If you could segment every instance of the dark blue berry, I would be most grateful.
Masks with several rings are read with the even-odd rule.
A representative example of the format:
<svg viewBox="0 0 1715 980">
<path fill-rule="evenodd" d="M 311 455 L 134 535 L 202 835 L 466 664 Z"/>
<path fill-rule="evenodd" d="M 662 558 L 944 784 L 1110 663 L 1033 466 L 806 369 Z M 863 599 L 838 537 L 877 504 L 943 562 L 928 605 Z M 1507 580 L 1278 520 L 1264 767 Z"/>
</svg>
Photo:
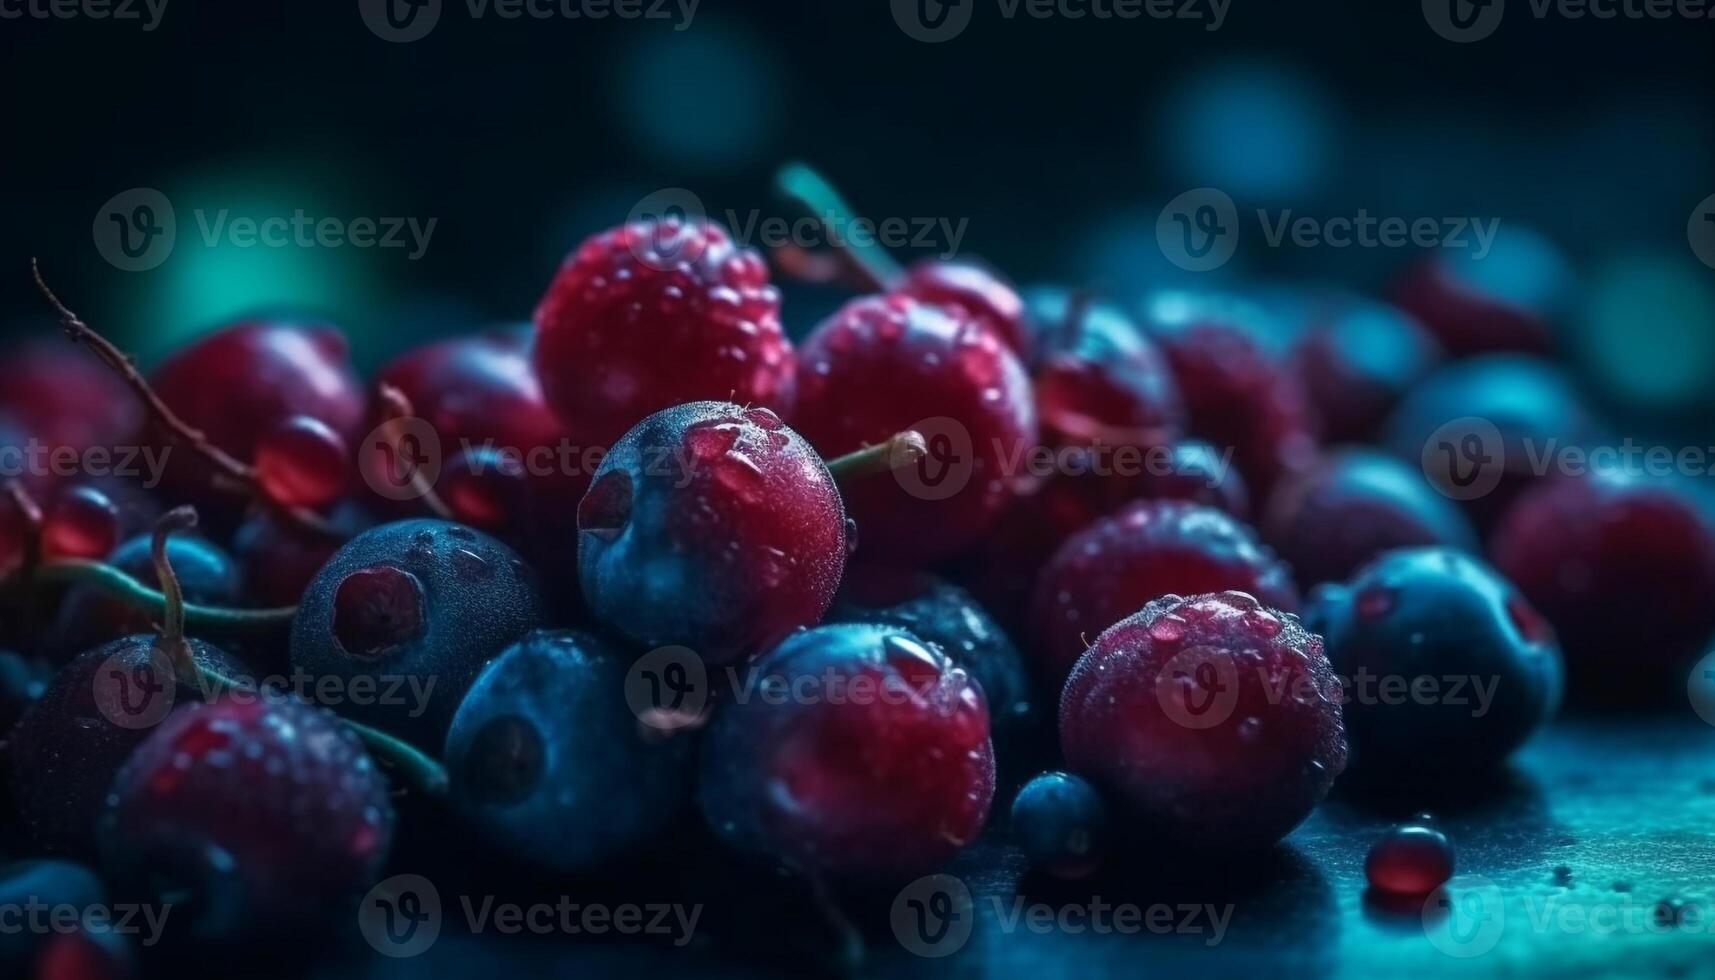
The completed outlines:
<svg viewBox="0 0 1715 980">
<path fill-rule="evenodd" d="M 690 739 L 686 734 L 653 739 L 628 705 L 626 694 L 627 663 L 594 636 L 572 631 L 535 632 L 507 649 L 484 669 L 456 713 L 444 750 L 456 807 L 485 838 L 521 861 L 563 872 L 589 868 L 644 843 L 665 829 L 690 796 Z"/>
<path fill-rule="evenodd" d="M 1014 839 L 1034 867 L 1060 878 L 1073 879 L 1085 877 L 1097 869 L 1104 855 L 1108 830 L 1108 818 L 1105 804 L 1093 786 L 1080 776 L 1052 770 L 1035 776 L 1018 793 L 1011 809 L 1011 826 Z"/>
<path fill-rule="evenodd" d="M 338 678 L 351 688 L 341 712 L 431 747 L 440 743 L 460 698 L 488 660 L 539 624 L 541 606 L 533 573 L 511 549 L 490 536 L 458 524 L 426 519 L 396 522 L 370 529 L 348 542 L 317 575 L 304 595 L 291 631 L 291 664 L 315 678 Z M 367 695 L 351 681 L 363 677 Z"/>
</svg>

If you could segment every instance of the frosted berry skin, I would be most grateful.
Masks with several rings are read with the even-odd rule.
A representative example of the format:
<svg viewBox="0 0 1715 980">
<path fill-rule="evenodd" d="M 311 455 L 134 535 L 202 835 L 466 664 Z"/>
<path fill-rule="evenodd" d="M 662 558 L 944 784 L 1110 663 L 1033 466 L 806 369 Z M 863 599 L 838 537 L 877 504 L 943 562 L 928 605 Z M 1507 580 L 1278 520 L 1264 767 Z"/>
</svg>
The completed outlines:
<svg viewBox="0 0 1715 980">
<path fill-rule="evenodd" d="M 759 253 L 735 245 L 724 230 L 710 223 L 667 220 L 627 224 L 587 239 L 562 265 L 536 310 L 537 339 L 533 359 L 546 396 L 575 444 L 607 447 L 648 414 L 678 403 L 718 397 L 786 413 L 792 404 L 794 353 L 781 327 L 779 294 Z"/>
<path fill-rule="evenodd" d="M 1372 845 L 1366 856 L 1364 868 L 1369 887 L 1378 892 L 1399 897 L 1427 897 L 1452 877 L 1455 863 L 1454 849 L 1444 834 L 1429 827 L 1405 825 L 1390 829 Z"/>
<path fill-rule="evenodd" d="M 1086 648 L 1088 640 L 1164 594 L 1234 590 L 1248 592 L 1275 609 L 1297 610 L 1300 597 L 1288 569 L 1248 528 L 1220 510 L 1174 501 L 1140 501 L 1100 520 L 1065 541 L 1041 572 L 1032 601 L 1032 618 L 1041 675 L 1053 684 L 1063 679 Z"/>
<path fill-rule="evenodd" d="M 1020 790 L 1013 803 L 1010 826 L 1012 836 L 1032 866 L 1058 878 L 1073 880 L 1089 876 L 1099 867 L 1106 851 L 1109 819 L 1106 806 L 1095 788 L 1079 776 L 1063 772 L 1045 772 L 1034 777 Z"/>
<path fill-rule="evenodd" d="M 188 889 L 191 896 L 180 927 L 205 940 L 232 941 L 264 931 L 324 921 L 343 921 L 377 879 L 389 852 L 395 822 L 387 785 L 357 737 L 330 712 L 281 696 L 233 695 L 178 709 L 143 742 L 114 779 L 99 832 L 104 863 L 120 881 L 160 899 L 163 889 Z"/>
<path fill-rule="evenodd" d="M 337 328 L 324 324 L 274 320 L 247 320 L 198 339 L 160 364 L 149 378 L 158 394 L 188 425 L 203 432 L 212 443 L 243 462 L 253 462 L 258 441 L 296 416 L 306 416 L 325 425 L 351 446 L 362 433 L 366 402 L 362 384 L 351 365 L 346 338 Z M 168 468 L 178 480 L 201 474 L 202 463 L 189 463 L 193 455 L 178 448 L 173 458 L 186 460 Z"/>
<path fill-rule="evenodd" d="M 1542 456 L 1546 446 L 1566 447 L 1580 445 L 1593 435 L 1597 426 L 1571 378 L 1554 364 L 1538 358 L 1514 354 L 1497 354 L 1451 363 L 1434 372 L 1408 393 L 1384 427 L 1382 445 L 1410 465 L 1423 465 L 1427 446 L 1433 466 L 1428 475 L 1447 472 L 1435 436 L 1448 437 L 1447 424 L 1474 417 L 1493 424 L 1500 437 L 1500 449 L 1485 465 L 1499 472 L 1493 491 L 1461 503 L 1484 531 L 1522 490 L 1540 478 L 1532 469 L 1532 458 Z M 1465 422 L 1451 429 L 1455 442 L 1467 430 Z M 1460 454 L 1461 472 L 1470 472 L 1470 461 Z"/>
<path fill-rule="evenodd" d="M 914 467 L 859 482 L 846 491 L 846 504 L 859 529 L 865 560 L 919 565 L 950 556 L 983 536 L 1015 500 L 1019 475 L 1011 463 L 1037 444 L 1037 421 L 1028 379 L 1018 357 L 989 330 L 958 309 L 928 305 L 898 294 L 853 300 L 815 330 L 802 346 L 796 427 L 827 458 L 884 442 L 902 430 L 918 426 L 928 443 L 929 454 Z"/>
<path fill-rule="evenodd" d="M 351 698 L 345 710 L 350 716 L 431 748 L 442 743 L 458 702 L 485 662 L 538 625 L 542 612 L 534 574 L 510 548 L 490 536 L 461 525 L 422 518 L 385 524 L 364 532 L 343 546 L 315 577 L 304 595 L 291 629 L 291 666 L 311 677 L 367 685 L 378 692 L 395 691 L 395 697 Z"/>
<path fill-rule="evenodd" d="M 1293 346 L 1291 361 L 1319 418 L 1323 436 L 1330 444 L 1369 440 L 1406 393 L 1438 365 L 1445 355 L 1437 340 L 1414 318 L 1387 304 L 1363 300 L 1338 301 L 1315 317 Z"/>
<path fill-rule="evenodd" d="M 840 623 L 794 634 L 751 666 L 759 683 L 777 692 L 722 704 L 705 736 L 701 761 L 700 806 L 708 825 L 728 845 L 802 869 L 853 878 L 908 878 L 934 869 L 978 836 L 987 817 L 995 787 L 988 711 L 981 690 L 942 654 L 898 627 Z"/>
<path fill-rule="evenodd" d="M 1420 469 L 1388 455 L 1364 449 L 1349 449 L 1333 454 L 1308 471 L 1290 479 L 1275 490 L 1263 526 L 1264 537 L 1292 567 L 1296 582 L 1305 587 L 1328 581 L 1342 581 L 1385 551 L 1412 546 L 1443 545 L 1466 551 L 1477 550 L 1476 534 L 1458 505 L 1429 486 Z"/>
<path fill-rule="evenodd" d="M 1160 295 L 1145 304 L 1144 329 L 1161 344 L 1189 412 L 1192 434 L 1217 446 L 1234 448 L 1237 465 L 1251 488 L 1264 497 L 1280 478 L 1303 469 L 1313 460 L 1319 439 L 1314 411 L 1298 377 L 1285 362 L 1267 351 L 1242 323 L 1244 304 L 1223 302 L 1219 297 Z"/>
<path fill-rule="evenodd" d="M 1639 703 L 1678 695 L 1686 670 L 1715 632 L 1715 526 L 1705 503 L 1674 484 L 1600 470 L 1582 477 L 1558 477 L 1520 495 L 1498 524 L 1489 542 L 1493 560 L 1554 626 L 1565 649 L 1573 698 L 1589 703 Z"/>
<path fill-rule="evenodd" d="M 175 682 L 166 653 L 156 653 L 157 636 L 137 633 L 88 650 L 54 673 L 40 696 L 11 731 L 8 748 L 12 785 L 20 829 L 35 848 L 48 853 L 90 856 L 94 853 L 96 822 L 115 773 L 170 708 L 193 701 L 201 695 L 194 686 Z M 191 639 L 191 649 L 198 662 L 235 679 L 246 675 L 241 665 L 220 649 Z"/>
<path fill-rule="evenodd" d="M 1304 613 L 1305 626 L 1324 637 L 1328 660 L 1349 685 L 1344 717 L 1350 734 L 1354 771 L 1386 779 L 1404 772 L 1441 771 L 1476 773 L 1500 763 L 1549 720 L 1561 700 L 1563 669 L 1553 630 L 1515 587 L 1482 561 L 1444 548 L 1413 548 L 1388 553 L 1360 571 L 1348 585 L 1326 585 L 1314 594 Z"/>
<path fill-rule="evenodd" d="M 905 572 L 873 566 L 850 567 L 827 620 L 898 626 L 940 649 L 954 665 L 966 671 L 985 693 L 997 742 L 1005 735 L 1021 731 L 1032 715 L 1032 697 L 1029 678 L 1021 653 L 1003 629 L 967 590 L 930 574 Z"/>
<path fill-rule="evenodd" d="M 652 414 L 619 440 L 603 462 L 577 511 L 580 578 L 585 599 L 597 620 L 644 646 L 685 645 L 713 664 L 748 658 L 798 628 L 818 622 L 829 607 L 843 573 L 849 540 L 844 508 L 830 473 L 810 445 L 769 410 L 721 402 L 695 402 Z"/>
<path fill-rule="evenodd" d="M 997 274 L 979 265 L 968 262 L 929 260 L 912 265 L 894 291 L 926 303 L 959 307 L 989 330 L 1021 357 L 1029 356 L 1031 348 L 1026 325 L 1026 304 L 1015 289 Z"/>
<path fill-rule="evenodd" d="M 1347 761 L 1338 683 L 1323 653 L 1321 641 L 1289 614 L 1271 610 L 1241 592 L 1184 597 L 1163 596 L 1102 634 L 1080 661 L 1066 684 L 1060 710 L 1061 743 L 1068 765 L 1106 790 L 1126 839 L 1149 841 L 1148 848 L 1169 855 L 1179 846 L 1214 852 L 1264 848 L 1288 834 L 1325 796 Z"/>
<path fill-rule="evenodd" d="M 1491 251 L 1480 260 L 1462 250 L 1442 249 L 1412 265 L 1395 284 L 1391 295 L 1396 303 L 1422 321 L 1456 358 L 1505 351 L 1548 354 L 1556 347 L 1553 320 L 1566 304 L 1575 283 L 1565 258 L 1552 244 L 1531 231 L 1513 228 L 1497 238 Z"/>
<path fill-rule="evenodd" d="M 636 848 L 664 830 L 689 799 L 693 761 L 690 738 L 646 739 L 626 699 L 627 662 L 595 637 L 575 632 L 540 632 L 529 635 L 496 657 L 484 670 L 455 714 L 443 756 L 449 771 L 454 805 L 483 838 L 522 862 L 563 872 L 585 869 Z"/>
</svg>

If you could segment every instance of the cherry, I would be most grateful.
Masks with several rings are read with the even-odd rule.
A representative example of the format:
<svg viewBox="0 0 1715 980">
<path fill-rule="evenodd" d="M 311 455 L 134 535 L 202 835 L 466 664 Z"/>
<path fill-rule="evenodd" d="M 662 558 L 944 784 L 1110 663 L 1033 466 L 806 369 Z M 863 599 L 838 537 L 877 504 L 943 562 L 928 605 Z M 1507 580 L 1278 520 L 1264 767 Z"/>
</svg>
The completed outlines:
<svg viewBox="0 0 1715 980">
<path fill-rule="evenodd" d="M 1549 361 L 1520 355 L 1496 354 L 1448 364 L 1432 374 L 1407 394 L 1385 426 L 1383 445 L 1408 463 L 1421 461 L 1427 475 L 1445 492 L 1461 500 L 1479 527 L 1486 529 L 1517 494 L 1537 479 L 1533 461 L 1557 447 L 1580 446 L 1596 432 L 1592 416 L 1570 377 Z"/>
<path fill-rule="evenodd" d="M 504 328 L 430 343 L 404 353 L 381 368 L 376 385 L 390 385 L 405 395 L 417 416 L 429 424 L 441 440 L 443 453 L 449 458 L 472 448 L 487 447 L 523 454 L 539 448 L 553 448 L 564 433 L 545 397 L 531 361 L 531 330 Z"/>
<path fill-rule="evenodd" d="M 1082 298 L 1060 290 L 1034 290 L 1029 297 L 1035 356 L 1031 369 L 1044 440 L 1053 445 L 1121 445 L 1151 448 L 1169 443 L 1182 433 L 1187 418 L 1177 385 L 1162 353 L 1117 306 Z"/>
<path fill-rule="evenodd" d="M 1552 630 L 1510 583 L 1481 561 L 1445 548 L 1413 548 L 1389 552 L 1361 570 L 1349 585 L 1326 586 L 1314 593 L 1305 613 L 1305 625 L 1325 638 L 1325 650 L 1336 671 L 1349 685 L 1345 709 L 1355 768 L 1375 780 L 1434 770 L 1466 773 L 1497 765 L 1549 719 L 1559 703 L 1563 670 Z"/>
<path fill-rule="evenodd" d="M 101 559 L 111 552 L 120 544 L 122 515 L 119 505 L 98 487 L 87 485 L 75 485 L 58 492 L 44 510 L 41 532 L 42 558 L 68 558 Z"/>
<path fill-rule="evenodd" d="M 1373 843 L 1366 856 L 1364 867 L 1369 886 L 1379 892 L 1396 896 L 1418 898 L 1430 895 L 1452 877 L 1454 870 L 1454 849 L 1444 833 L 1425 826 L 1403 825 L 1391 829 Z"/>
<path fill-rule="evenodd" d="M 457 711 L 443 752 L 451 776 L 453 801 L 465 818 L 486 838 L 524 862 L 562 872 L 582 870 L 648 842 L 667 827 L 690 796 L 691 742 L 684 738 L 645 740 L 625 696 L 628 661 L 593 636 L 574 632 L 534 632 L 507 649 L 486 666 Z"/>
<path fill-rule="evenodd" d="M 96 820 L 116 771 L 171 708 L 197 699 L 202 692 L 175 675 L 172 655 L 159 636 L 143 633 L 126 636 L 83 652 L 55 673 L 40 696 L 11 731 L 8 748 L 12 785 L 20 828 L 33 846 L 47 853 L 82 855 L 93 854 Z M 243 667 L 223 651 L 196 640 L 187 641 L 197 662 L 230 677 L 243 676 Z"/>
<path fill-rule="evenodd" d="M 536 310 L 535 365 L 545 393 L 573 441 L 588 446 L 607 446 L 648 414 L 682 402 L 718 398 L 787 412 L 792 402 L 794 356 L 779 319 L 779 296 L 760 254 L 735 246 L 725 231 L 712 223 L 671 219 L 631 223 L 590 238 L 566 259 Z"/>
<path fill-rule="evenodd" d="M 872 566 L 849 567 L 828 620 L 898 626 L 938 648 L 956 666 L 966 671 L 982 690 L 989 705 L 997 743 L 1008 735 L 1022 735 L 1032 716 L 1032 696 L 1023 658 L 1014 643 L 983 607 L 964 589 L 929 574 Z"/>
<path fill-rule="evenodd" d="M 291 665 L 317 679 L 336 679 L 354 691 L 345 714 L 426 746 L 438 745 L 466 688 L 488 660 L 539 624 L 542 607 L 533 573 L 510 548 L 490 536 L 461 525 L 427 518 L 385 524 L 365 531 L 346 543 L 317 574 L 302 597 L 291 631 Z M 395 696 L 357 698 L 358 685 Z"/>
<path fill-rule="evenodd" d="M 832 476 L 808 443 L 769 410 L 719 402 L 697 402 L 660 411 L 643 420 L 614 445 L 577 510 L 579 565 L 584 596 L 597 619 L 642 646 L 685 645 L 715 664 L 745 658 L 775 643 L 796 628 L 818 623 L 834 597 L 850 543 L 844 509 Z"/>
<path fill-rule="evenodd" d="M 1244 319 L 1261 314 L 1245 305 L 1223 297 L 1161 292 L 1144 303 L 1144 329 L 1162 345 L 1190 414 L 1191 432 L 1219 447 L 1233 447 L 1236 461 L 1249 487 L 1265 497 L 1279 479 L 1304 468 L 1313 459 L 1318 440 L 1317 422 L 1306 391 L 1289 367 L 1262 348 Z"/>
<path fill-rule="evenodd" d="M 1580 477 L 1559 477 L 1524 492 L 1500 519 L 1489 544 L 1496 565 L 1552 623 L 1565 649 L 1573 696 L 1588 703 L 1634 703 L 1664 698 L 1676 690 L 1692 660 L 1706 652 L 1706 643 L 1715 632 L 1715 525 L 1704 503 L 1672 483 L 1602 469 Z"/>
<path fill-rule="evenodd" d="M 1292 615 L 1269 609 L 1247 594 L 1232 591 L 1191 597 L 1163 596 L 1104 632 L 1078 663 L 1066 685 L 1060 708 L 1061 742 L 1068 764 L 1103 788 L 1129 821 L 1127 839 L 1142 841 L 1159 856 L 1187 847 L 1212 852 L 1261 849 L 1280 839 L 1307 816 L 1345 767 L 1346 747 L 1337 686 L 1318 637 L 1303 629 Z"/>
<path fill-rule="evenodd" d="M 1416 319 L 1387 304 L 1353 298 L 1335 302 L 1316 315 L 1294 344 L 1291 361 L 1320 419 L 1323 434 L 1331 443 L 1369 440 L 1404 395 L 1438 365 L 1444 354 L 1439 344 Z"/>
<path fill-rule="evenodd" d="M 244 320 L 199 339 L 158 365 L 150 380 L 157 395 L 184 422 L 203 433 L 214 446 L 240 461 L 255 461 L 259 444 L 296 417 L 315 419 L 350 446 L 361 435 L 365 408 L 361 384 L 351 365 L 346 340 L 337 328 L 324 324 L 277 320 Z M 180 480 L 205 468 L 206 464 L 190 465 L 193 455 L 180 446 L 168 471 Z"/>
<path fill-rule="evenodd" d="M 1063 772 L 1045 772 L 1034 777 L 1020 790 L 1013 803 L 1011 814 L 1012 834 L 1032 866 L 1058 878 L 1072 880 L 1087 877 L 1099 868 L 1106 849 L 1109 820 L 1105 803 L 1092 785 L 1079 776 Z"/>
<path fill-rule="evenodd" d="M 0 362 L 0 428 L 12 430 L 8 441 L 26 449 L 30 438 L 37 440 L 45 453 L 64 448 L 80 453 L 95 448 L 110 450 L 137 445 L 145 420 L 144 407 L 128 387 L 97 359 L 63 340 L 41 340 L 14 346 Z M 20 476 L 32 490 L 39 492 L 55 480 L 47 475 L 28 471 Z"/>
<path fill-rule="evenodd" d="M 1442 545 L 1475 552 L 1476 536 L 1463 512 L 1451 500 L 1435 491 L 1422 475 L 1421 469 L 1379 452 L 1363 449 L 1347 449 L 1330 454 L 1308 471 L 1288 479 L 1274 491 L 1263 527 L 1264 537 L 1293 568 L 1296 581 L 1304 587 L 1327 581 L 1342 581 L 1384 551 L 1417 545 Z"/>
<path fill-rule="evenodd" d="M 888 479 L 872 479 L 850 489 L 845 500 L 863 538 L 866 559 L 905 564 L 922 563 L 949 556 L 980 538 L 1012 503 L 1016 490 L 1016 458 L 1036 444 L 1036 420 L 1027 378 L 1019 360 L 996 336 L 958 309 L 928 305 L 898 294 L 853 300 L 815 330 L 802 346 L 797 427 L 825 457 L 884 442 L 898 432 L 915 429 L 927 439 L 930 455 Z"/>
<path fill-rule="evenodd" d="M 350 449 L 345 439 L 326 424 L 311 416 L 292 416 L 261 436 L 255 446 L 254 472 L 259 486 L 273 501 L 285 507 L 323 508 L 337 500 L 345 489 L 350 463 Z"/>
<path fill-rule="evenodd" d="M 1441 249 L 1411 266 L 1393 287 L 1393 299 L 1404 309 L 1421 320 L 1456 358 L 1507 350 L 1546 355 L 1556 347 L 1553 322 L 1566 306 L 1574 283 L 1565 258 L 1554 245 L 1534 232 L 1513 228 L 1497 238 L 1491 251 L 1481 258 L 1461 250 Z"/>
<path fill-rule="evenodd" d="M 752 665 L 759 682 L 775 694 L 736 698 L 717 709 L 703 744 L 699 798 L 704 818 L 720 839 L 742 851 L 770 857 L 804 870 L 854 878 L 911 877 L 933 869 L 979 836 L 994 793 L 994 759 L 983 692 L 942 654 L 898 627 L 842 623 L 795 633 Z"/>
<path fill-rule="evenodd" d="M 891 287 L 894 291 L 926 303 L 958 307 L 988 330 L 1021 357 L 1029 355 L 1030 343 L 1025 326 L 1025 303 L 1016 290 L 995 272 L 975 263 L 949 260 L 927 260 L 915 264 Z"/>
<path fill-rule="evenodd" d="M 1056 685 L 1066 677 L 1092 637 L 1164 594 L 1240 590 L 1259 597 L 1271 607 L 1295 611 L 1300 600 L 1288 568 L 1257 540 L 1253 532 L 1221 511 L 1176 501 L 1139 501 L 1068 538 L 1041 572 L 1031 605 L 1041 675 Z"/>
<path fill-rule="evenodd" d="M 200 939 L 225 943 L 268 930 L 332 920 L 355 911 L 357 901 L 376 880 L 389 852 L 395 819 L 386 784 L 357 736 L 330 713 L 284 696 L 232 693 L 179 708 L 140 745 L 114 778 L 99 832 L 103 860 L 119 880 L 159 901 L 172 894 L 175 906 L 187 904 L 188 929 Z"/>
</svg>

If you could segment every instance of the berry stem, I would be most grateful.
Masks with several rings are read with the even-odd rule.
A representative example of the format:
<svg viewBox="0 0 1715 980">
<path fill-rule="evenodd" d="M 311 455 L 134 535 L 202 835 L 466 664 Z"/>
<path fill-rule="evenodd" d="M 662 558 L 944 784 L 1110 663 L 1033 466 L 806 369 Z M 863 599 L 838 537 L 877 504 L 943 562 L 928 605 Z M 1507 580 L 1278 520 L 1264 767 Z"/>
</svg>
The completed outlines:
<svg viewBox="0 0 1715 980">
<path fill-rule="evenodd" d="M 856 214 L 831 183 L 806 164 L 794 162 L 786 165 L 777 174 L 776 185 L 780 193 L 798 203 L 813 217 L 822 222 L 830 241 L 850 267 L 852 273 L 874 291 L 885 292 L 903 277 L 903 270 L 879 243 L 872 240 L 862 243 L 853 241 L 840 228 L 850 228 Z"/>
<path fill-rule="evenodd" d="M 399 448 L 404 434 L 401 430 L 402 421 L 415 415 L 413 405 L 403 391 L 393 385 L 382 383 L 379 388 L 379 394 L 385 416 L 383 437 L 392 450 L 395 461 L 400 458 Z M 434 515 L 444 520 L 453 521 L 459 520 L 452 510 L 438 494 L 420 466 L 413 466 L 410 478 L 412 490 Z"/>
<path fill-rule="evenodd" d="M 161 398 L 127 355 L 69 309 L 45 282 L 36 258 L 31 263 L 34 281 L 71 339 L 90 348 L 102 362 L 115 371 L 143 402 L 152 416 L 179 441 L 187 445 L 215 469 L 215 486 L 225 489 L 233 488 L 268 503 L 304 528 L 326 536 L 342 539 L 346 536 L 324 518 L 310 510 L 274 504 L 259 488 L 253 468 L 213 444 L 204 433 L 183 420 Z"/>
<path fill-rule="evenodd" d="M 185 636 L 185 610 L 182 586 L 167 554 L 167 541 L 173 533 L 194 528 L 199 520 L 193 507 L 181 506 L 164 513 L 154 527 L 151 543 L 151 557 L 164 598 L 160 642 L 166 646 L 179 675 L 186 680 L 195 680 L 198 676 L 198 668 Z"/>
<path fill-rule="evenodd" d="M 882 442 L 827 461 L 826 466 L 837 483 L 846 484 L 914 465 L 927 455 L 927 446 L 923 436 L 914 430 L 905 430 Z"/>
<path fill-rule="evenodd" d="M 118 568 L 104 562 L 85 559 L 58 559 L 39 564 L 35 570 L 35 580 L 46 583 L 91 585 L 154 616 L 164 616 L 168 606 L 168 597 Z M 210 606 L 187 602 L 182 604 L 185 625 L 190 629 L 234 632 L 282 628 L 289 625 L 296 612 L 296 606 L 265 609 L 244 609 Z"/>
</svg>

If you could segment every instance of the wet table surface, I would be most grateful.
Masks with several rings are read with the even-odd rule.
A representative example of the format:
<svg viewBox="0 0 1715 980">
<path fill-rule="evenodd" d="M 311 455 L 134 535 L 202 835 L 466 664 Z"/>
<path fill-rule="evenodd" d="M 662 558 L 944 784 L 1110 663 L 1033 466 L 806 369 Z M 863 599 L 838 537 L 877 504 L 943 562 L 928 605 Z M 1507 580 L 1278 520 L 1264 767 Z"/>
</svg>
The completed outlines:
<svg viewBox="0 0 1715 980">
<path fill-rule="evenodd" d="M 1136 868 L 1072 886 L 1038 880 L 998 834 L 970 849 L 947 871 L 970 891 L 969 930 L 947 929 L 936 911 L 965 909 L 933 897 L 952 888 L 945 881 L 914 894 L 845 895 L 832 904 L 848 913 L 843 933 L 805 891 L 782 887 L 765 873 L 689 893 L 710 904 L 705 926 L 688 946 L 447 934 L 422 956 L 401 960 L 355 955 L 317 971 L 325 977 L 711 975 L 801 975 L 809 965 L 860 976 L 1024 976 L 1029 978 L 1163 975 L 1307 977 L 1590 975 L 1715 976 L 1715 730 L 1686 714 L 1681 720 L 1573 720 L 1545 731 L 1498 777 L 1441 783 L 1439 791 L 1389 803 L 1339 792 L 1273 854 L 1239 869 L 1153 873 Z M 1395 909 L 1366 896 L 1362 868 L 1366 847 L 1385 827 L 1428 807 L 1456 843 L 1460 878 L 1437 900 Z M 1663 900 L 1684 903 L 1676 912 L 1656 908 Z"/>
</svg>

